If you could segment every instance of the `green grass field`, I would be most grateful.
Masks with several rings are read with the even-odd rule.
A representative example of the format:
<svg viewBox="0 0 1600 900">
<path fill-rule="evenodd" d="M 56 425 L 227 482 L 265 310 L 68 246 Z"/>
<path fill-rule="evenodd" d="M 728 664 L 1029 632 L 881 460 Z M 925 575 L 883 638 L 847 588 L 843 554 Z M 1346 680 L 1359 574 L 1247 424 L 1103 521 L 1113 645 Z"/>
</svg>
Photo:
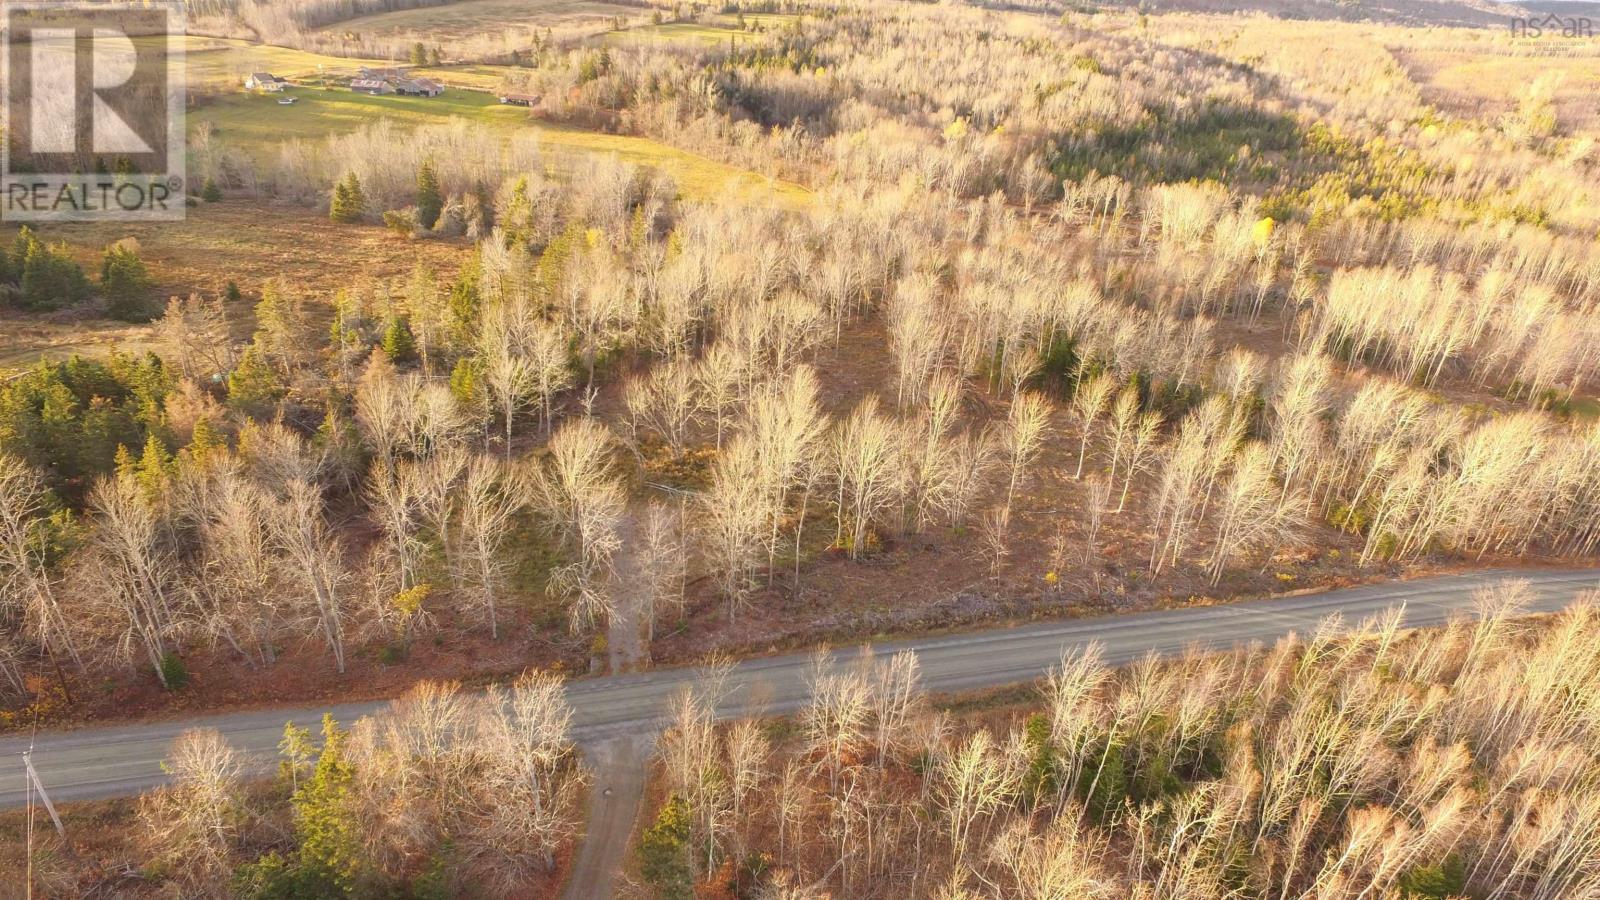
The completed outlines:
<svg viewBox="0 0 1600 900">
<path fill-rule="evenodd" d="M 536 129 L 557 173 L 570 168 L 570 161 L 581 154 L 613 154 L 627 162 L 657 167 L 672 176 L 687 199 L 718 198 L 731 189 L 752 199 L 792 206 L 804 203 L 809 193 L 799 186 L 766 178 L 646 138 L 602 133 L 531 120 L 525 108 L 501 105 L 492 94 L 452 89 L 435 98 L 361 95 L 345 89 L 289 88 L 284 95 L 297 98 L 295 105 L 279 105 L 276 96 L 234 92 L 214 99 L 188 114 L 190 128 L 209 122 L 218 138 L 253 155 L 264 164 L 275 159 L 277 146 L 288 139 L 318 139 L 330 134 L 349 133 L 376 119 L 387 118 L 402 126 L 441 124 L 457 117 L 485 125 L 498 134 L 516 129 Z"/>
<path fill-rule="evenodd" d="M 497 89 L 508 74 L 528 71 L 514 66 L 483 64 L 469 64 L 437 67 L 418 67 L 412 70 L 449 86 L 462 86 L 492 91 Z"/>
</svg>

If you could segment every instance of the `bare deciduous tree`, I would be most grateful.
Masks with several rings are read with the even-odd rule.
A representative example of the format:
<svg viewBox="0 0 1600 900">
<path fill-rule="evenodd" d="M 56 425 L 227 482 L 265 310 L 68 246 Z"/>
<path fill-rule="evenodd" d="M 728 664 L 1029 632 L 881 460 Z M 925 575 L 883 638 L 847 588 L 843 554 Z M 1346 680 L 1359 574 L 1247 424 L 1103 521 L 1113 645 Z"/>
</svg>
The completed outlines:
<svg viewBox="0 0 1600 900">
<path fill-rule="evenodd" d="M 242 763 L 220 733 L 213 729 L 186 730 L 176 739 L 163 766 L 172 782 L 140 798 L 138 813 L 151 858 L 183 885 L 189 896 L 225 896 L 233 870 L 232 858 L 244 816 L 240 783 Z"/>
<path fill-rule="evenodd" d="M 896 466 L 897 448 L 897 430 L 892 422 L 879 414 L 875 394 L 862 401 L 846 420 L 835 427 L 829 444 L 828 465 L 834 489 L 836 520 L 836 544 L 845 548 L 853 560 L 865 553 L 873 524 L 896 500 L 898 488 Z"/>
<path fill-rule="evenodd" d="M 476 456 L 470 462 L 456 497 L 459 508 L 459 531 L 456 558 L 458 576 L 463 584 L 470 585 L 469 602 L 487 621 L 491 636 L 497 638 L 499 630 L 499 598 L 509 565 L 505 552 L 511 536 L 513 519 L 526 502 L 521 484 L 506 471 L 504 465 L 487 456 Z"/>
<path fill-rule="evenodd" d="M 180 624 L 171 596 L 173 592 L 171 555 L 160 532 L 161 520 L 132 474 L 120 474 L 100 480 L 90 492 L 89 507 L 97 519 L 92 539 L 96 555 L 85 562 L 84 574 L 99 585 L 108 608 L 112 611 L 120 649 L 127 659 L 141 651 L 165 688 L 169 686 L 163 661 Z"/>
<path fill-rule="evenodd" d="M 1041 394 L 1029 391 L 1014 395 L 1008 415 L 1005 446 L 1008 466 L 1008 486 L 1004 507 L 1009 510 L 1024 473 L 1041 449 L 1049 419 L 1049 401 Z"/>
<path fill-rule="evenodd" d="M 77 651 L 71 639 L 71 631 L 59 597 L 55 577 L 48 566 L 47 545 L 40 533 L 47 511 L 48 493 L 42 478 L 19 459 L 0 451 L 0 599 L 0 616 L 19 627 L 34 645 L 47 652 L 62 652 L 77 662 Z M 13 685 L 20 685 L 20 675 L 12 668 L 5 668 Z"/>
<path fill-rule="evenodd" d="M 1080 444 L 1075 478 L 1081 478 L 1085 459 L 1096 428 L 1110 401 L 1115 386 L 1111 377 L 1103 374 L 1080 380 L 1071 400 L 1071 411 L 1080 431 Z"/>
<path fill-rule="evenodd" d="M 303 618 L 322 639 L 334 657 L 337 669 L 342 674 L 345 668 L 345 632 L 340 591 L 346 576 L 339 539 L 330 531 L 322 514 L 322 501 L 317 488 L 305 481 L 294 481 L 285 486 L 285 496 L 274 512 L 271 523 L 274 538 L 287 560 L 296 589 L 291 595 Z"/>
<path fill-rule="evenodd" d="M 539 511 L 563 544 L 568 560 L 551 578 L 552 586 L 566 597 L 574 630 L 588 629 L 609 615 L 613 602 L 609 582 L 612 557 L 619 545 L 618 526 L 624 510 L 624 497 L 611 457 L 614 441 L 607 427 L 592 418 L 582 418 L 566 424 L 550 439 L 548 461 L 533 471 L 533 486 Z"/>
</svg>

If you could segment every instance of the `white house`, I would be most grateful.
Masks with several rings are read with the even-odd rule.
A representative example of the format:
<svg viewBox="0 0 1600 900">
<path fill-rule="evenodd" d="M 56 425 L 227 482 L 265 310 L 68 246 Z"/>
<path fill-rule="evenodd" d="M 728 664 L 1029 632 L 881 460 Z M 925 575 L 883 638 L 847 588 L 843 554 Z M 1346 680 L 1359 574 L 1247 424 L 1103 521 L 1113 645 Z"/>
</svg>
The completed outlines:
<svg viewBox="0 0 1600 900">
<path fill-rule="evenodd" d="M 245 78 L 244 85 L 247 90 L 256 90 L 268 92 L 279 92 L 283 90 L 285 81 L 269 73 L 252 73 Z"/>
</svg>

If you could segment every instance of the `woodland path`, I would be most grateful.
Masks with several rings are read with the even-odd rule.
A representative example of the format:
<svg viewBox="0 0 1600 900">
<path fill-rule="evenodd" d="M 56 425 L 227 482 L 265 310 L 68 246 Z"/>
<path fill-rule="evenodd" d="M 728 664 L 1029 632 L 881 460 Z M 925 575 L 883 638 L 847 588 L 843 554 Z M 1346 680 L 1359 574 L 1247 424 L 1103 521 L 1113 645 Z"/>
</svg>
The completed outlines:
<svg viewBox="0 0 1600 900">
<path fill-rule="evenodd" d="M 616 895 L 614 884 L 623 868 L 644 791 L 647 767 L 654 745 L 653 734 L 641 734 L 607 739 L 587 749 L 586 759 L 594 773 L 589 794 L 589 807 L 584 837 L 569 875 L 564 895 L 567 900 L 606 900 Z"/>
</svg>

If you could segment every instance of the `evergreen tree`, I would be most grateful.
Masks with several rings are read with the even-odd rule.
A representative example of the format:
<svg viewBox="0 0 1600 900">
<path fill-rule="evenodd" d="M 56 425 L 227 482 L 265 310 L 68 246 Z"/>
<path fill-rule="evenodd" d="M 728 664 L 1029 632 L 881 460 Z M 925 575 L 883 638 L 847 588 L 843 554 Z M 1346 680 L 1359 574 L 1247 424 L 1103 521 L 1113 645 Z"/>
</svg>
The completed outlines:
<svg viewBox="0 0 1600 900">
<path fill-rule="evenodd" d="M 365 216 L 367 203 L 358 176 L 353 172 L 349 172 L 341 181 L 336 184 L 330 208 L 330 219 L 341 224 L 359 223 Z"/>
<path fill-rule="evenodd" d="M 122 321 L 142 322 L 151 319 L 156 311 L 151 299 L 153 284 L 145 265 L 134 248 L 120 241 L 108 247 L 103 255 L 101 270 L 101 292 L 109 302 L 109 315 Z"/>
<path fill-rule="evenodd" d="M 642 874 L 647 883 L 653 886 L 662 900 L 693 900 L 694 872 L 690 855 L 691 825 L 688 804 L 679 796 L 673 795 L 659 813 L 656 821 L 643 835 L 639 848 Z"/>
<path fill-rule="evenodd" d="M 546 246 L 537 265 L 536 276 L 543 298 L 554 298 L 559 294 L 569 263 L 585 241 L 585 230 L 579 222 L 572 222 Z"/>
<path fill-rule="evenodd" d="M 226 449 L 227 445 L 224 437 L 207 418 L 199 418 L 193 427 L 191 439 L 186 449 L 191 461 L 197 464 L 203 464 L 215 454 Z"/>
<path fill-rule="evenodd" d="M 257 345 L 251 344 L 240 359 L 238 364 L 227 380 L 229 403 L 247 414 L 258 417 L 266 414 L 283 394 L 283 387 L 274 369 L 267 361 Z"/>
<path fill-rule="evenodd" d="M 141 458 L 134 468 L 134 475 L 146 499 L 153 503 L 158 502 L 165 492 L 169 478 L 173 469 L 173 458 L 162 441 L 153 432 L 147 435 Z"/>
<path fill-rule="evenodd" d="M 428 60 L 427 49 L 423 43 L 419 41 L 413 44 L 410 50 L 409 57 L 409 61 L 412 65 L 421 66 L 426 65 Z"/>
<path fill-rule="evenodd" d="M 120 475 L 132 475 L 137 473 L 137 464 L 134 459 L 126 444 L 119 443 L 115 451 L 113 466 L 116 473 Z"/>
<path fill-rule="evenodd" d="M 418 225 L 425 230 L 433 229 L 439 218 L 444 203 L 437 176 L 430 160 L 425 160 L 420 167 L 417 178 L 416 212 Z"/>
<path fill-rule="evenodd" d="M 464 351 L 475 343 L 480 299 L 478 287 L 481 270 L 479 254 L 475 250 L 463 266 L 451 288 L 447 303 L 446 341 L 449 346 L 459 351 Z"/>
<path fill-rule="evenodd" d="M 486 402 L 481 380 L 479 364 L 472 357 L 461 357 L 454 365 L 450 378 L 450 391 L 462 408 L 479 412 L 486 412 Z"/>
<path fill-rule="evenodd" d="M 355 823 L 350 811 L 353 767 L 343 752 L 347 733 L 339 728 L 331 714 L 325 714 L 323 720 L 323 746 L 311 775 L 293 795 L 296 834 L 299 841 L 298 862 L 301 869 L 312 879 L 347 894 L 354 890 L 361 871 L 362 850 Z"/>
<path fill-rule="evenodd" d="M 24 228 L 19 234 L 12 264 L 18 279 L 24 305 L 34 309 L 57 309 L 82 302 L 89 297 L 90 287 L 82 268 L 69 257 L 64 246 L 54 247 L 46 246 L 30 229 Z"/>
<path fill-rule="evenodd" d="M 416 354 L 415 341 L 406 318 L 402 316 L 394 316 L 389 320 L 380 345 L 388 357 L 397 363 L 413 361 Z"/>
<path fill-rule="evenodd" d="M 218 202 L 223 199 L 223 194 L 219 186 L 213 178 L 207 177 L 202 188 L 201 197 L 205 202 L 210 203 Z"/>
<path fill-rule="evenodd" d="M 356 895 L 363 874 L 362 847 L 350 803 L 354 770 L 345 753 L 346 732 L 338 728 L 330 713 L 323 716 L 323 744 L 314 766 L 308 765 L 312 750 L 309 731 L 288 726 L 280 748 L 285 758 L 280 771 L 295 786 L 291 798 L 297 847 L 287 854 L 273 851 L 241 867 L 234 878 L 233 894 L 251 900 L 316 900 Z"/>
</svg>

